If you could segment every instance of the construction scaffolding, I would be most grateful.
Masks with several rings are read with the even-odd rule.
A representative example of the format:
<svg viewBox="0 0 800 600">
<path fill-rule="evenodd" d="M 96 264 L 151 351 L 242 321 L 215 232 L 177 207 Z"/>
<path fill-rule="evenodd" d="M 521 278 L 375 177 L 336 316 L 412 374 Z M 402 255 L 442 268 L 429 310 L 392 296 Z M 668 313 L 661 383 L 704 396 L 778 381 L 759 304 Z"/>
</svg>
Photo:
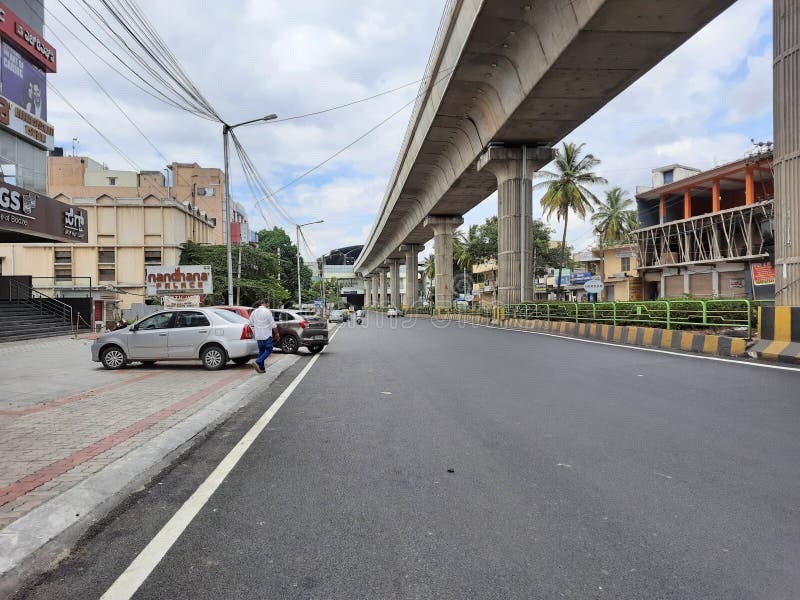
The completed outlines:
<svg viewBox="0 0 800 600">
<path fill-rule="evenodd" d="M 774 220 L 773 199 L 737 207 L 686 219 L 673 221 L 635 231 L 638 249 L 639 269 L 644 270 L 700 264 L 711 264 L 729 261 L 749 262 L 767 258 L 773 250 L 773 226 Z"/>
</svg>

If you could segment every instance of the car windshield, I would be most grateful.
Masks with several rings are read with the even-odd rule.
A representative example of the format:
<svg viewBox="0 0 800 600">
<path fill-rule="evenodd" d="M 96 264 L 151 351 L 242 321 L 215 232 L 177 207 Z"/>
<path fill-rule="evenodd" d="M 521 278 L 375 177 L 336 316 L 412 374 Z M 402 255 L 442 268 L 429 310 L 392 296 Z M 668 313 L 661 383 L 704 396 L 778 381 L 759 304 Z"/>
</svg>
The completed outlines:
<svg viewBox="0 0 800 600">
<path fill-rule="evenodd" d="M 234 312 L 224 309 L 218 309 L 214 311 L 215 314 L 232 323 L 248 323 L 248 319 Z"/>
</svg>

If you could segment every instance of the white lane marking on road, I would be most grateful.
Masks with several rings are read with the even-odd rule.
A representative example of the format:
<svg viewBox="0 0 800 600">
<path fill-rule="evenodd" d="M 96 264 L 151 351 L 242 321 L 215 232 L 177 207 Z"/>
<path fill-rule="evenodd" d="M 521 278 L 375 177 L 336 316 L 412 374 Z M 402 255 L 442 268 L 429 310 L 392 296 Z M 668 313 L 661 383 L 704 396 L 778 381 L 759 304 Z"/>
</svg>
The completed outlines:
<svg viewBox="0 0 800 600">
<path fill-rule="evenodd" d="M 557 466 L 559 467 L 572 468 L 572 465 L 565 463 L 557 463 L 556 467 Z"/>
<path fill-rule="evenodd" d="M 479 324 L 475 326 L 517 333 L 539 335 L 558 338 L 572 341 L 595 344 L 648 352 L 660 353 L 690 359 L 697 359 L 708 360 L 753 367 L 772 369 L 791 371 L 800 373 L 800 368 L 751 362 L 697 354 L 688 354 L 659 349 L 593 340 L 537 331 L 529 331 L 510 329 L 491 325 Z"/>
<path fill-rule="evenodd" d="M 673 479 L 673 477 L 669 475 L 655 471 L 654 470 L 654 474 L 669 479 Z"/>
<path fill-rule="evenodd" d="M 309 372 L 321 354 L 316 354 L 283 392 L 226 456 L 206 479 L 186 501 L 103 595 L 100 600 L 129 600 L 137 591 L 225 479 L 264 429 Z M 338 329 L 331 335 L 330 340 L 338 333 Z"/>
</svg>

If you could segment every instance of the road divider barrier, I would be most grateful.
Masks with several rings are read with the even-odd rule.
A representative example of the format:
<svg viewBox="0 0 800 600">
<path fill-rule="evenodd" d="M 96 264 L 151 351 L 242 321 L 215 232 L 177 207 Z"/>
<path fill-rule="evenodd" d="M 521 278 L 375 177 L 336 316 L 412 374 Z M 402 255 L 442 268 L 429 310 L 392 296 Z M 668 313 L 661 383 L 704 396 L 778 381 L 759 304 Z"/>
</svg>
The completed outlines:
<svg viewBox="0 0 800 600">
<path fill-rule="evenodd" d="M 743 357 L 747 355 L 747 342 L 744 338 L 686 331 L 669 330 L 658 328 L 600 323 L 578 323 L 566 321 L 553 321 L 515 317 L 508 317 L 504 307 L 495 307 L 483 313 L 455 312 L 420 312 L 410 316 L 481 325 L 489 325 L 505 329 L 525 331 L 533 331 L 592 339 L 623 344 L 691 352 L 726 357 Z"/>
<path fill-rule="evenodd" d="M 758 312 L 758 334 L 759 339 L 748 352 L 750 357 L 792 364 L 800 364 L 800 307 L 776 306 L 761 306 Z"/>
</svg>

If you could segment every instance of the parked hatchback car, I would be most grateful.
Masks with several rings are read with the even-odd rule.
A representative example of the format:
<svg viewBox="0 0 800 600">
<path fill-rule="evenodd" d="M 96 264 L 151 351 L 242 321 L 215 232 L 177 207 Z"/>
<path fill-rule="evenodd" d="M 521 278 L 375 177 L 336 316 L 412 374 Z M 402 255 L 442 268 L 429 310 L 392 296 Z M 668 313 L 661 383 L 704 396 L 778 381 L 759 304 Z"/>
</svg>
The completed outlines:
<svg viewBox="0 0 800 600">
<path fill-rule="evenodd" d="M 313 354 L 321 351 L 328 342 L 328 329 L 325 320 L 315 317 L 303 315 L 293 309 L 271 309 L 279 330 L 280 338 L 277 346 L 283 353 L 296 353 L 300 347 L 305 347 Z"/>
<path fill-rule="evenodd" d="M 128 326 L 102 335 L 92 345 L 92 360 L 103 364 L 106 369 L 119 369 L 132 362 L 152 364 L 160 360 L 201 360 L 205 369 L 214 370 L 223 369 L 229 360 L 237 364 L 244 364 L 258 355 L 258 347 L 246 318 L 229 311 L 211 308 L 192 308 L 160 311 Z"/>
<path fill-rule="evenodd" d="M 328 342 L 328 332 L 326 322 L 312 311 L 288 309 L 271 309 L 279 331 L 280 339 L 274 346 L 284 353 L 296 353 L 301 347 L 305 347 L 313 354 L 319 352 Z M 230 311 L 247 318 L 254 309 L 249 307 L 239 306 L 220 306 L 215 308 Z"/>
<path fill-rule="evenodd" d="M 329 313 L 328 322 L 338 322 L 343 323 L 346 319 L 344 311 L 340 310 L 334 310 Z"/>
</svg>

